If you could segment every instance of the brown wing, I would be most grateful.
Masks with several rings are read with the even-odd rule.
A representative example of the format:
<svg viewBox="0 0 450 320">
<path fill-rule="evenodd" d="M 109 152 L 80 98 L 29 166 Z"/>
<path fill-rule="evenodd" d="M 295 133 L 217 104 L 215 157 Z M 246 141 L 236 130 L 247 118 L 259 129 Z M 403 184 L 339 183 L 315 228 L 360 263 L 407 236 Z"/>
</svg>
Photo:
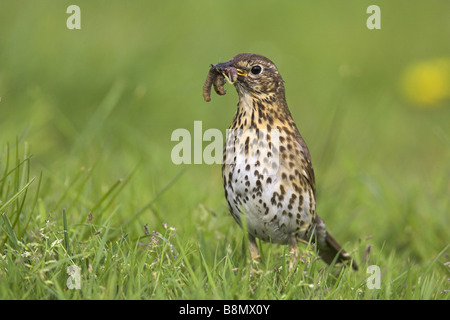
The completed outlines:
<svg viewBox="0 0 450 320">
<path fill-rule="evenodd" d="M 309 150 L 305 142 L 297 129 L 296 132 L 295 136 L 296 140 L 301 146 L 303 150 L 304 156 L 306 161 L 305 168 L 306 175 L 305 177 L 311 187 L 313 191 L 314 197 L 315 195 L 315 177 L 310 155 Z"/>
</svg>

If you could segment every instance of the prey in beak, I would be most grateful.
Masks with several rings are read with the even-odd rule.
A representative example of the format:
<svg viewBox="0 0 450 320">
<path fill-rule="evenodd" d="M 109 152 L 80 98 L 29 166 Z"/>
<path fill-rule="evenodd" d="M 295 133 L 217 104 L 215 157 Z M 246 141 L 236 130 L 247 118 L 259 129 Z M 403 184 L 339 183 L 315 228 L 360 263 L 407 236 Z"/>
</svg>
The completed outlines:
<svg viewBox="0 0 450 320">
<path fill-rule="evenodd" d="M 241 70 L 234 67 L 229 62 L 225 62 L 214 65 L 211 65 L 207 78 L 203 86 L 203 96 L 205 101 L 208 102 L 211 100 L 210 94 L 211 92 L 211 87 L 214 86 L 215 92 L 219 95 L 225 95 L 226 91 L 224 88 L 225 83 L 227 82 L 234 85 L 238 79 L 238 76 L 244 77 L 248 75 Z"/>
</svg>

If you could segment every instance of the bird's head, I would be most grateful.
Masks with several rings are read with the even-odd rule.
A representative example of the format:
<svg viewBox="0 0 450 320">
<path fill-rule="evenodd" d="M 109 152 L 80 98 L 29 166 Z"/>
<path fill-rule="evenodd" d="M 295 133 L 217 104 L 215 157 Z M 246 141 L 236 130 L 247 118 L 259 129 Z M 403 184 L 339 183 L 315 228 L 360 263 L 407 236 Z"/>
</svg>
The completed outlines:
<svg viewBox="0 0 450 320">
<path fill-rule="evenodd" d="M 258 96 L 258 97 L 282 94 L 284 97 L 284 87 L 283 80 L 275 64 L 269 59 L 261 55 L 244 53 L 237 55 L 227 62 L 217 64 L 211 66 L 211 72 L 223 77 L 235 86 L 241 98 L 249 95 L 254 97 Z"/>
</svg>

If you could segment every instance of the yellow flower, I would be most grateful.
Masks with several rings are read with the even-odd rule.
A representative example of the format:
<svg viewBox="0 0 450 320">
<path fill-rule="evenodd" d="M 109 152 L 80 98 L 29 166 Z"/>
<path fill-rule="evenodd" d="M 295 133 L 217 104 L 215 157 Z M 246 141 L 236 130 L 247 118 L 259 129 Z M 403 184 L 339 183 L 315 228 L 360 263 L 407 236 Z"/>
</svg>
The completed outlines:
<svg viewBox="0 0 450 320">
<path fill-rule="evenodd" d="M 402 87 L 404 95 L 412 102 L 417 105 L 423 107 L 433 107 L 441 105 L 442 101 L 450 97 L 450 59 L 441 58 L 439 59 L 424 61 L 410 66 L 406 69 L 402 79 Z"/>
</svg>

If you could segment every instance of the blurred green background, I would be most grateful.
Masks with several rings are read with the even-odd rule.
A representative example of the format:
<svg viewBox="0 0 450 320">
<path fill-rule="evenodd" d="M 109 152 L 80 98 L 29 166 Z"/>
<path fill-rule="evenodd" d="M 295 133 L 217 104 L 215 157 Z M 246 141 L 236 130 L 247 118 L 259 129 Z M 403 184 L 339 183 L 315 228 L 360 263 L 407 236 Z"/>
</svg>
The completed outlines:
<svg viewBox="0 0 450 320">
<path fill-rule="evenodd" d="M 228 214 L 222 188 L 220 165 L 174 165 L 171 161 L 171 133 L 179 127 L 192 131 L 195 120 L 203 120 L 203 128 L 227 129 L 236 110 L 237 94 L 228 84 L 228 94 L 222 98 L 214 94 L 210 103 L 203 102 L 202 87 L 210 64 L 228 60 L 237 53 L 250 52 L 265 55 L 276 63 L 285 80 L 288 103 L 294 118 L 310 149 L 317 179 L 318 211 L 343 242 L 372 236 L 377 245 L 407 252 L 413 258 L 431 258 L 449 242 L 450 112 L 450 1 L 444 1 L 162 1 L 91 1 L 0 1 L 0 141 L 2 150 L 8 141 L 12 149 L 17 141 L 32 154 L 32 176 L 43 172 L 41 204 L 49 212 L 57 212 L 77 199 L 68 221 L 73 223 L 85 219 L 92 205 L 120 178 L 125 178 L 139 165 L 136 173 L 116 201 L 115 226 L 133 215 L 158 196 L 129 229 L 140 232 L 143 224 L 164 221 L 193 237 L 195 228 L 209 228 L 198 208 L 204 206 L 217 213 L 216 230 L 238 228 Z M 98 164 L 81 196 L 71 193 L 70 189 L 81 169 L 92 167 L 98 160 Z M 373 3 L 381 7 L 381 30 L 368 30 L 366 8 Z M 66 8 L 72 4 L 81 7 L 81 30 L 68 30 Z M 60 204 L 61 192 L 69 195 Z"/>
</svg>

